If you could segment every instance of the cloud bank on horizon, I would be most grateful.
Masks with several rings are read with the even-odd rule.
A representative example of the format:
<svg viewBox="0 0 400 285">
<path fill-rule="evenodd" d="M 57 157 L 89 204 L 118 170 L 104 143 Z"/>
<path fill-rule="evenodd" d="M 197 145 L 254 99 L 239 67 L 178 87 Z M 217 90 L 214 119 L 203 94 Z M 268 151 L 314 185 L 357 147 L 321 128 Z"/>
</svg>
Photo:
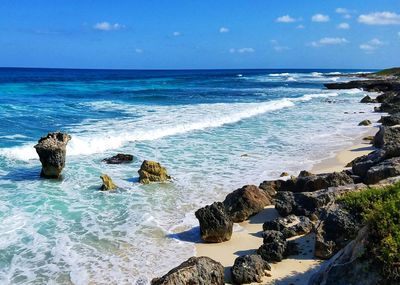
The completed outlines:
<svg viewBox="0 0 400 285">
<path fill-rule="evenodd" d="M 122 1 L 112 4 L 105 0 L 99 0 L 95 6 L 84 3 L 71 3 L 67 1 L 58 1 L 58 5 L 49 0 L 44 0 L 40 7 L 27 0 L 20 0 L 18 8 L 12 0 L 5 0 L 0 3 L 0 42 L 2 49 L 0 56 L 0 66 L 66 67 L 89 68 L 281 68 L 377 68 L 400 65 L 400 7 L 397 0 L 366 0 L 361 3 L 349 3 L 345 6 L 338 5 L 339 1 L 310 1 L 306 3 L 256 0 L 236 3 L 227 0 L 215 1 L 208 0 L 197 3 L 184 2 L 176 0 L 137 3 Z"/>
</svg>

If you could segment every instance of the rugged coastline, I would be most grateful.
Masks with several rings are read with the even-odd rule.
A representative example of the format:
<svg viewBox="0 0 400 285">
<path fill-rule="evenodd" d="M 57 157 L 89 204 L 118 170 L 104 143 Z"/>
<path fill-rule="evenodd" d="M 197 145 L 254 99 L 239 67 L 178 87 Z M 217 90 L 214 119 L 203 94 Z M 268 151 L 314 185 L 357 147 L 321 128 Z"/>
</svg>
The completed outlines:
<svg viewBox="0 0 400 285">
<path fill-rule="evenodd" d="M 349 251 L 354 252 L 354 248 L 360 249 L 360 244 L 364 243 L 368 230 L 363 220 L 353 213 L 339 201 L 348 194 L 367 191 L 371 188 L 396 183 L 400 174 L 400 130 L 396 127 L 400 122 L 398 114 L 400 110 L 399 74 L 395 71 L 374 74 L 362 75 L 363 79 L 346 83 L 334 83 L 324 85 L 329 89 L 341 89 L 360 88 L 366 91 L 381 92 L 376 98 L 362 99 L 366 103 L 381 103 L 374 111 L 389 113 L 380 120 L 382 124 L 375 135 L 372 126 L 368 135 L 374 135 L 371 148 L 368 142 L 361 142 L 359 137 L 355 148 L 348 150 L 352 155 L 340 153 L 335 159 L 320 165 L 311 172 L 303 171 L 296 177 L 292 176 L 270 181 L 265 181 L 258 186 L 246 186 L 228 195 L 224 202 L 201 208 L 200 225 L 203 239 L 207 242 L 207 236 L 213 235 L 212 244 L 200 244 L 197 248 L 197 256 L 206 255 L 223 264 L 217 268 L 204 266 L 205 261 L 200 259 L 195 267 L 196 259 L 190 259 L 191 268 L 183 264 L 160 278 L 153 280 L 152 284 L 221 284 L 232 281 L 236 284 L 248 284 L 252 282 L 262 282 L 268 284 L 353 284 L 396 284 L 399 280 L 396 274 L 388 276 L 379 270 L 379 262 L 369 257 L 352 256 L 345 258 Z M 350 266 L 345 274 L 339 275 L 336 271 L 345 263 Z M 239 223 L 242 229 L 232 234 L 232 222 Z M 322 266 L 318 264 L 327 259 Z M 237 257 L 233 264 L 232 257 Z M 244 246 L 238 248 L 238 243 Z M 227 251 L 233 254 L 226 255 Z"/>
</svg>

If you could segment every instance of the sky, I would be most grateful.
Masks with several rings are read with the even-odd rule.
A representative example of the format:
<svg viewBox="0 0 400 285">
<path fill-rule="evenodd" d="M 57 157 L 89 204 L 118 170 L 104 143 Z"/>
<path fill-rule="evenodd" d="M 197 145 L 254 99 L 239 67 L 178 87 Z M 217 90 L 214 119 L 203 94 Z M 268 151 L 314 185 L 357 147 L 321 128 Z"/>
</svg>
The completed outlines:
<svg viewBox="0 0 400 285">
<path fill-rule="evenodd" d="M 116 69 L 187 69 L 212 68 L 331 68 L 378 69 L 400 65 L 400 0 L 394 0 L 285 0 L 191 0 L 51 0 L 0 0 L 0 66 L 7 67 L 111 68 Z"/>
</svg>

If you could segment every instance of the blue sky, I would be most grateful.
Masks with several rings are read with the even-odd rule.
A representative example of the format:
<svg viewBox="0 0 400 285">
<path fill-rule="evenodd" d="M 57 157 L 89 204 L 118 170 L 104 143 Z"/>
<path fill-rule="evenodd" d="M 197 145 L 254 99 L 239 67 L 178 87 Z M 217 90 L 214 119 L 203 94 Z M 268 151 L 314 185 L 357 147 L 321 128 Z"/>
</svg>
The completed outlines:
<svg viewBox="0 0 400 285">
<path fill-rule="evenodd" d="M 132 0 L 0 0 L 0 66 L 152 69 L 209 68 L 381 68 L 400 65 L 400 2 L 396 0 L 365 0 L 361 1 L 327 0 L 285 0 L 205 0 L 201 1 L 149 0 L 138 1 Z"/>
</svg>

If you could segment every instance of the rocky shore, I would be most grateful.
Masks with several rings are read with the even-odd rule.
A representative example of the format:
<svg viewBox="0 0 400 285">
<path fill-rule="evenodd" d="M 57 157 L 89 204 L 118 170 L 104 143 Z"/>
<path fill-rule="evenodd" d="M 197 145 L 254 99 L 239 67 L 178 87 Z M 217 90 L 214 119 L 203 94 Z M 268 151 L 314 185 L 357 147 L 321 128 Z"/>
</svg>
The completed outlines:
<svg viewBox="0 0 400 285">
<path fill-rule="evenodd" d="M 400 214 L 400 205 L 397 200 L 391 203 L 388 212 L 392 214 L 387 227 L 395 229 L 388 233 L 378 232 L 373 223 L 372 213 L 386 213 L 381 209 L 390 195 L 397 195 L 398 188 L 386 190 L 385 186 L 395 184 L 400 178 L 400 78 L 397 69 L 374 74 L 362 75 L 363 79 L 349 82 L 324 84 L 329 89 L 343 89 L 360 88 L 366 91 L 380 92 L 376 99 L 367 96 L 360 101 L 367 104 L 379 102 L 380 107 L 375 107 L 375 112 L 386 112 L 379 121 L 380 125 L 379 130 L 372 138 L 373 151 L 351 161 L 343 171 L 317 174 L 302 170 L 297 176 L 286 176 L 276 180 L 263 181 L 259 186 L 247 185 L 232 192 L 224 200 L 204 207 L 195 212 L 199 221 L 201 238 L 205 243 L 225 243 L 231 239 L 234 223 L 243 222 L 268 209 L 274 208 L 279 215 L 274 218 L 266 219 L 258 231 L 262 237 L 262 245 L 256 250 L 239 253 L 229 271 L 217 261 L 204 257 L 192 257 L 160 278 L 155 278 L 151 284 L 223 284 L 227 281 L 237 284 L 249 284 L 255 282 L 268 282 L 268 277 L 274 274 L 273 265 L 283 261 L 290 256 L 302 254 L 311 251 L 315 259 L 326 260 L 306 279 L 298 279 L 290 284 L 308 284 L 312 285 L 333 284 L 400 284 L 400 243 L 398 235 L 400 219 L 392 217 Z M 385 240 L 390 246 L 389 258 L 384 259 L 380 258 L 377 239 Z M 363 207 L 355 207 L 360 200 L 371 207 L 371 211 L 362 213 Z M 306 240 L 312 250 L 293 237 L 313 237 Z M 383 204 L 375 209 L 368 199 L 378 200 Z M 296 272 L 296 268 L 287 268 L 288 271 Z M 378 254 L 369 254 L 370 250 Z M 367 213 L 371 218 L 366 219 Z"/>
</svg>

